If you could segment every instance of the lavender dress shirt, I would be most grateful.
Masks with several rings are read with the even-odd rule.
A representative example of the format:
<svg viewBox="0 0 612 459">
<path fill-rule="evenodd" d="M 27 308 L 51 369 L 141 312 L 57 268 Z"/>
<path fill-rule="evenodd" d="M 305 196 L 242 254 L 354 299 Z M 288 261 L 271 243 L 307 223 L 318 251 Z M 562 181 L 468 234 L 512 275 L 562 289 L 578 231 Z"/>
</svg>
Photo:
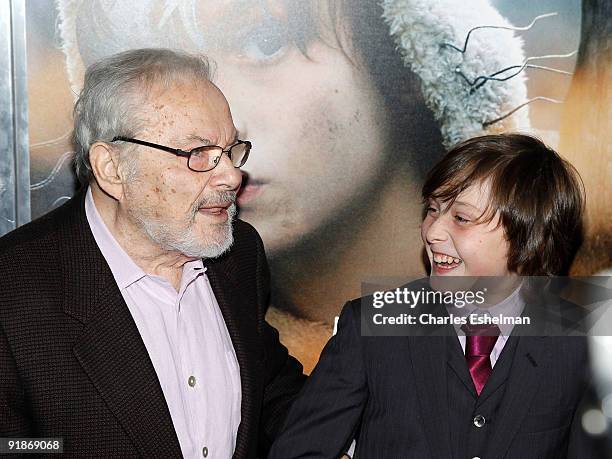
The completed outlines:
<svg viewBox="0 0 612 459">
<path fill-rule="evenodd" d="M 145 273 L 129 256 L 111 234 L 98 212 L 89 188 L 85 204 L 86 216 L 96 242 L 106 260 L 143 340 L 160 383 L 184 457 L 189 458 L 231 458 L 234 451 L 237 432 L 240 423 L 241 391 L 239 366 L 229 334 L 201 259 L 184 264 L 179 292 L 163 277 Z"/>
</svg>

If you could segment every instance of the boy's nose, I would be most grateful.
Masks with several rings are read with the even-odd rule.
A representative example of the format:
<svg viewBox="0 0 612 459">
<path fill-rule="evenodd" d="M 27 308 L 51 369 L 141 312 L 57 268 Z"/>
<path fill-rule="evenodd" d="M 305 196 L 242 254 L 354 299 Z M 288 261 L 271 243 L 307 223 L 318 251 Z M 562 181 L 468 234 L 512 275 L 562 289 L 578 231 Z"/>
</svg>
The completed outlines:
<svg viewBox="0 0 612 459">
<path fill-rule="evenodd" d="M 448 235 L 446 228 L 445 220 L 443 216 L 432 221 L 430 225 L 426 228 L 425 235 L 427 243 L 431 244 L 434 243 L 444 241 L 447 239 Z"/>
</svg>

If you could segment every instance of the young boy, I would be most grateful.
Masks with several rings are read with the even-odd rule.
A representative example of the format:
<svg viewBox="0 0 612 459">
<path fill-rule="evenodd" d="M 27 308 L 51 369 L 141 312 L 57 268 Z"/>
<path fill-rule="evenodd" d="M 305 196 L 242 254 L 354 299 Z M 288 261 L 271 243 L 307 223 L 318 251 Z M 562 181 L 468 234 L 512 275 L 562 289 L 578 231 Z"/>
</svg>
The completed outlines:
<svg viewBox="0 0 612 459">
<path fill-rule="evenodd" d="M 448 322 L 431 332 L 413 333 L 407 324 L 402 336 L 365 336 L 363 323 L 369 316 L 362 309 L 373 304 L 370 296 L 346 304 L 339 320 L 338 334 L 330 340 L 303 391 L 291 409 L 282 433 L 271 450 L 270 458 L 339 458 L 355 437 L 357 441 L 356 458 L 537 458 L 596 457 L 581 429 L 577 409 L 587 389 L 587 350 L 585 337 L 529 336 L 521 326 Z M 583 193 L 580 178 L 572 166 L 535 138 L 517 134 L 482 136 L 456 146 L 429 174 L 423 187 L 425 210 L 421 234 L 431 269 L 431 284 L 456 276 L 495 276 L 498 291 L 508 292 L 477 312 L 513 311 L 521 318 L 543 305 L 531 305 L 520 292 L 526 276 L 549 276 L 566 274 L 581 239 Z M 418 318 L 437 307 L 425 304 L 403 309 Z M 457 304 L 448 306 L 438 317 L 451 317 Z M 428 325 L 414 325 L 422 332 Z M 415 290 L 421 283 L 406 286 Z"/>
</svg>

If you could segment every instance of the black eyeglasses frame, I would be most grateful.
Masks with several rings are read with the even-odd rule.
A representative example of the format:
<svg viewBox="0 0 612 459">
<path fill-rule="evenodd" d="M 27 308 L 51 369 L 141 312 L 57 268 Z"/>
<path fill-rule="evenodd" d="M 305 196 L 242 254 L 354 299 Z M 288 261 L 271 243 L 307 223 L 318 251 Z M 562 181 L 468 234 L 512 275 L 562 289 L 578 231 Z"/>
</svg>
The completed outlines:
<svg viewBox="0 0 612 459">
<path fill-rule="evenodd" d="M 240 168 L 245 164 L 249 156 L 252 145 L 250 141 L 245 141 L 238 139 L 229 148 L 225 150 L 221 147 L 216 145 L 205 145 L 194 148 L 188 151 L 174 148 L 138 139 L 121 136 L 116 136 L 110 141 L 112 142 L 121 141 L 141 145 L 171 153 L 177 156 L 186 157 L 188 158 L 188 168 L 195 172 L 208 172 L 214 169 L 219 163 L 223 153 L 226 153 L 231 161 L 235 168 Z M 208 169 L 202 170 L 191 168 L 191 158 L 194 151 L 202 149 L 203 148 L 217 148 L 221 150 L 221 154 L 214 159 L 214 166 Z M 239 165 L 233 164 L 232 155 L 232 149 L 239 145 L 246 145 L 246 150 L 242 159 Z"/>
</svg>

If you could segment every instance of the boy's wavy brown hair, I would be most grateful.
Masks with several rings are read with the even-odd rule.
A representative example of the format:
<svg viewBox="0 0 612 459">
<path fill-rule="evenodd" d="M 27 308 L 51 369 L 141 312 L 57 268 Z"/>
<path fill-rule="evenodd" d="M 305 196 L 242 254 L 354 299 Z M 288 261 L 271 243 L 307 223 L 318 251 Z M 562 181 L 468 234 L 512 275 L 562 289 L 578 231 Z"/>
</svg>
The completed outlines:
<svg viewBox="0 0 612 459">
<path fill-rule="evenodd" d="M 498 215 L 509 244 L 508 270 L 524 276 L 546 276 L 566 274 L 582 241 L 582 217 L 585 201 L 584 186 L 578 173 L 572 165 L 538 139 L 531 136 L 519 134 L 502 134 L 481 136 L 467 140 L 453 147 L 447 154 L 428 174 L 422 189 L 422 196 L 426 204 L 431 199 L 452 203 L 462 191 L 474 184 L 488 184 L 490 188 L 490 200 L 480 218 L 481 222 L 489 222 Z"/>
</svg>

